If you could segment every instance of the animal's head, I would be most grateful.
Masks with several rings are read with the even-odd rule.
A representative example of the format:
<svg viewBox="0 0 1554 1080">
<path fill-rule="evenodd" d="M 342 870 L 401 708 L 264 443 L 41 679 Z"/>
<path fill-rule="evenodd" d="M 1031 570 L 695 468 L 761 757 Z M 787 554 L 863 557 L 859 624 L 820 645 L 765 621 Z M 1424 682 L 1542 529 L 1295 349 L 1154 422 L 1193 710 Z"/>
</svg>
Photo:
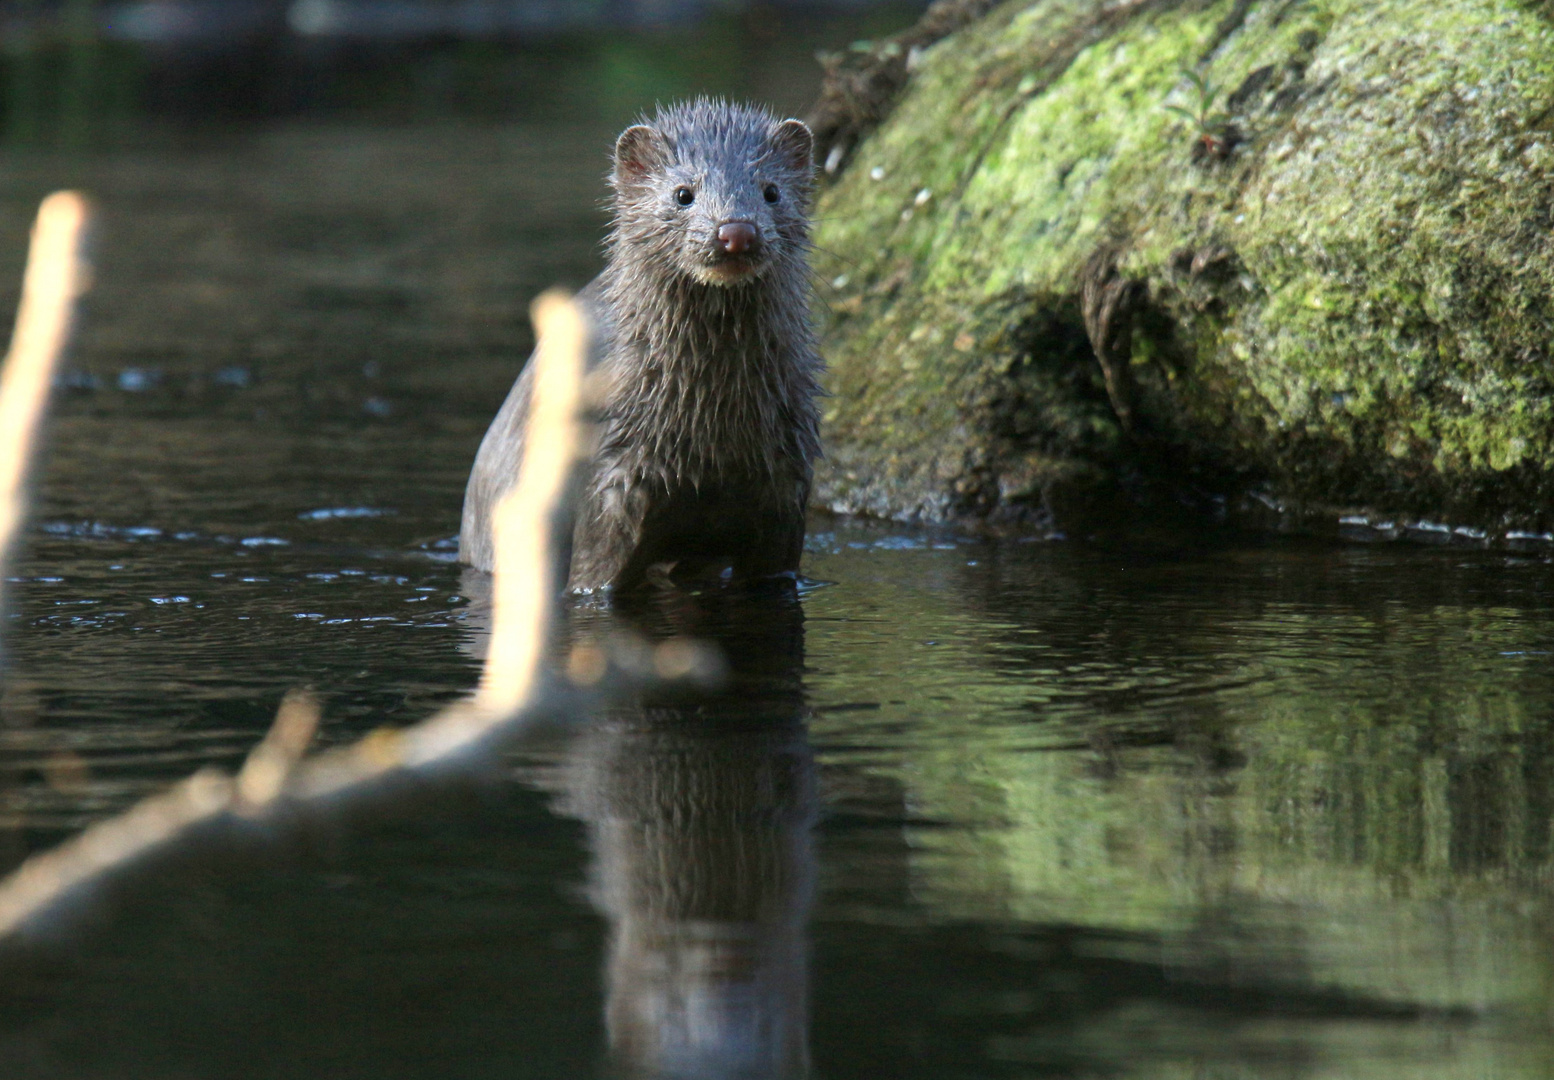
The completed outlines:
<svg viewBox="0 0 1554 1080">
<path fill-rule="evenodd" d="M 624 130 L 616 145 L 611 182 L 614 192 L 616 258 L 655 264 L 708 285 L 736 286 L 760 279 L 781 263 L 804 257 L 808 242 L 807 217 L 813 184 L 813 137 L 804 122 L 778 119 L 764 109 L 701 99 L 660 111 L 655 118 Z"/>
</svg>

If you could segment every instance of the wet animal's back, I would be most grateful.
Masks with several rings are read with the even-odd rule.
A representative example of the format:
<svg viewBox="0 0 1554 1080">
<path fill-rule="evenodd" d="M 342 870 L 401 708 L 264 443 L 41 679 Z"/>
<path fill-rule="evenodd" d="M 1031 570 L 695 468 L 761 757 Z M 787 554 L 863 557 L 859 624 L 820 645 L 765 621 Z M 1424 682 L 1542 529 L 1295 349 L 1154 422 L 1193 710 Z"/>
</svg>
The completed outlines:
<svg viewBox="0 0 1554 1080">
<path fill-rule="evenodd" d="M 578 509 L 569 578 L 572 591 L 632 587 L 659 574 L 694 575 L 729 568 L 739 577 L 758 577 L 797 570 L 813 462 L 819 456 L 817 358 L 809 320 L 808 213 L 812 180 L 812 138 L 799 120 L 780 121 L 764 110 L 703 100 L 662 111 L 652 121 L 628 128 L 617 141 L 612 176 L 615 215 L 607 268 L 581 295 L 601 335 L 604 394 L 599 448 Z M 525 370 L 484 439 L 467 488 L 460 548 L 464 562 L 489 570 L 493 561 L 491 515 L 497 500 L 515 483 L 527 415 L 530 375 Z"/>
</svg>

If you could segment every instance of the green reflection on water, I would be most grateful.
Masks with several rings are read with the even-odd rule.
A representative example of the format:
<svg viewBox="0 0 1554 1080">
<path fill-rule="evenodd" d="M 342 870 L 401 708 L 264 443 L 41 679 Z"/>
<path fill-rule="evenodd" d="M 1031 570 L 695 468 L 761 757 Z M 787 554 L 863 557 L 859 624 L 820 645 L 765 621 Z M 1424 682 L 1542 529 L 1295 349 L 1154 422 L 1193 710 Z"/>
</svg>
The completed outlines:
<svg viewBox="0 0 1554 1080">
<path fill-rule="evenodd" d="M 1070 924 L 1151 934 L 1156 958 L 1204 953 L 1363 997 L 1480 1010 L 1539 1025 L 1551 1016 L 1550 793 L 1554 775 L 1548 567 L 1483 556 L 1450 558 L 1414 551 L 1265 549 L 1169 559 L 963 543 L 953 550 L 881 550 L 874 530 L 862 550 L 839 545 L 812 557 L 807 572 L 843 583 L 810 598 L 810 642 L 821 761 L 889 778 L 908 811 L 910 894 L 938 919 Z M 1521 1050 L 1469 1038 L 1437 1072 L 1382 1061 L 1345 1075 L 1546 1076 L 1551 1046 L 1542 1035 Z M 826 712 L 826 707 L 877 701 L 879 710 Z"/>
</svg>

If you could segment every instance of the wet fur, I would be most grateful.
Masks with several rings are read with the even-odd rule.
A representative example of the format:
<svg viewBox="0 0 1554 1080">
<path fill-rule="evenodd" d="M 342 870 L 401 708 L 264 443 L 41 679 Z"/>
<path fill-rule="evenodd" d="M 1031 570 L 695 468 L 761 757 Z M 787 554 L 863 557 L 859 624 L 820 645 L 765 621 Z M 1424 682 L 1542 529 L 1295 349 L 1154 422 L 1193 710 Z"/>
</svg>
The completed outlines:
<svg viewBox="0 0 1554 1080">
<path fill-rule="evenodd" d="M 811 139 L 805 126 L 754 108 L 701 99 L 666 110 L 620 136 L 612 176 L 614 221 L 606 270 L 581 293 L 600 332 L 605 390 L 599 448 L 577 513 L 568 583 L 570 591 L 632 588 L 664 570 L 681 577 L 731 568 L 742 579 L 797 570 L 813 464 L 820 453 L 816 400 L 820 367 L 809 318 L 809 208 L 812 191 Z M 516 479 L 528 406 L 530 372 L 526 367 L 483 441 L 467 488 L 461 542 L 461 559 L 488 571 L 494 560 L 490 513 Z M 725 256 L 717 241 L 718 223 L 747 220 L 756 228 L 762 257 L 755 263 Z M 695 203 L 678 206 L 675 190 L 694 187 Z M 769 204 L 763 196 L 766 184 L 777 184 L 781 198 Z"/>
</svg>

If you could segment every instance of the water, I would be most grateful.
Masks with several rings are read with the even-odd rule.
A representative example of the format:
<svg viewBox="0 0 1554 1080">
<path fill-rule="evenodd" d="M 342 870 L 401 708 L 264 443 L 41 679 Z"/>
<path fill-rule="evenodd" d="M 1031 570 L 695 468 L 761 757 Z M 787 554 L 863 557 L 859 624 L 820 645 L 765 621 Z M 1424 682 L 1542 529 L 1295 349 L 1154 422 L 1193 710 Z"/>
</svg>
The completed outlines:
<svg viewBox="0 0 1554 1080">
<path fill-rule="evenodd" d="M 723 691 L 639 690 L 547 730 L 472 776 L 394 791 L 335 815 L 203 835 L 107 884 L 0 953 L 0 1072 L 12 1077 L 317 1077 L 688 1075 L 969 1078 L 1084 1077 L 1544 1077 L 1554 1070 L 1550 871 L 1554 791 L 1554 567 L 1538 558 L 1381 545 L 1022 543 L 820 517 L 812 523 L 802 598 L 683 597 L 633 613 L 572 612 L 568 633 L 690 633 L 721 643 L 732 673 Z M 584 126 L 281 126 L 220 141 L 119 153 L 82 163 L 15 157 L 0 167 L 0 263 L 16 268 L 34 196 L 62 178 L 89 186 L 102 209 L 98 290 L 56 414 L 30 549 L 19 565 L 0 718 L 0 856 L 7 866 L 204 764 L 232 768 L 264 732 L 286 690 L 309 684 L 325 701 L 324 743 L 419 719 L 474 684 L 473 582 L 449 558 L 467 464 L 528 343 L 523 304 L 553 280 L 581 284 L 596 269 L 603 124 Z"/>
</svg>

